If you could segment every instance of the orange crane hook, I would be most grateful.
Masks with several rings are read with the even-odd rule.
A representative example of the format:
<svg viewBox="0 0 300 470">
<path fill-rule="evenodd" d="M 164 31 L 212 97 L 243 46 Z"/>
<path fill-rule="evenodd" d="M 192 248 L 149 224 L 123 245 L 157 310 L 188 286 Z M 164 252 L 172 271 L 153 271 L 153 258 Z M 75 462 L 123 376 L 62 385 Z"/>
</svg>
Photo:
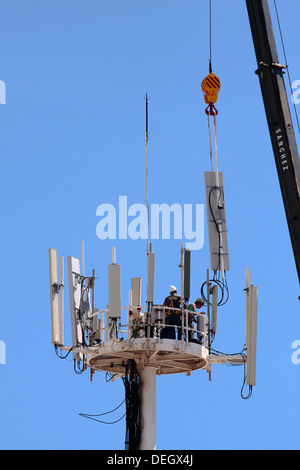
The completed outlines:
<svg viewBox="0 0 300 470">
<path fill-rule="evenodd" d="M 218 112 L 214 105 L 216 102 L 218 98 L 220 87 L 221 89 L 221 84 L 219 79 L 215 74 L 211 73 L 202 81 L 201 87 L 204 95 L 205 103 L 209 105 L 208 106 L 205 111 L 207 115 L 211 115 L 213 116 L 218 114 Z"/>
</svg>

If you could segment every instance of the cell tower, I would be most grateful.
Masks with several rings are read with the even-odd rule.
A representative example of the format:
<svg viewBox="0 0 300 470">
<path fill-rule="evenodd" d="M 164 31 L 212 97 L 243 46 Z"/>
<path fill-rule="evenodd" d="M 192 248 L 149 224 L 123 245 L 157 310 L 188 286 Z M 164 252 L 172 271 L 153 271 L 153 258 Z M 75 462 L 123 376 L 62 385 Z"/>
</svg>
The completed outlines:
<svg viewBox="0 0 300 470">
<path fill-rule="evenodd" d="M 76 371 L 82 372 L 89 368 L 92 377 L 96 371 L 106 371 L 113 380 L 122 378 L 125 388 L 126 416 L 126 450 L 156 450 L 156 384 L 157 376 L 175 374 L 189 374 L 199 370 L 208 371 L 210 381 L 212 364 L 244 365 L 249 389 L 249 397 L 255 384 L 256 367 L 257 288 L 251 285 L 250 272 L 246 266 L 245 279 L 246 309 L 246 347 L 240 354 L 230 355 L 215 352 L 212 346 L 217 330 L 218 308 L 228 301 L 228 288 L 225 275 L 229 268 L 229 259 L 223 177 L 219 170 L 216 143 L 216 110 L 214 106 L 221 83 L 211 72 L 202 85 L 208 107 L 207 112 L 210 132 L 210 118 L 214 118 L 215 149 L 214 168 L 211 137 L 211 171 L 204 174 L 210 255 L 210 267 L 214 274 L 211 279 L 207 268 L 207 276 L 201 287 L 201 295 L 207 311 L 196 313 L 190 306 L 190 280 L 191 252 L 181 244 L 180 251 L 181 288 L 179 307 L 155 304 L 155 255 L 147 235 L 147 304 L 142 305 L 141 292 L 142 278 L 132 278 L 128 305 L 121 307 L 121 270 L 116 261 L 116 248 L 112 249 L 112 262 L 108 267 L 108 304 L 100 309 L 95 307 L 95 269 L 89 277 L 84 274 L 84 246 L 82 242 L 81 268 L 80 260 L 71 256 L 67 257 L 72 346 L 64 345 L 64 259 L 60 257 L 60 279 L 58 279 L 58 261 L 56 249 L 49 249 L 50 285 L 52 341 L 58 355 L 65 357 L 72 353 Z M 146 94 L 146 131 L 145 135 L 146 171 L 146 195 L 148 211 L 148 97 Z M 181 332 L 180 339 L 170 339 L 163 334 L 167 327 Z M 175 325 L 167 323 L 170 311 L 180 317 L 180 322 Z M 192 315 L 196 325 L 191 321 Z"/>
</svg>

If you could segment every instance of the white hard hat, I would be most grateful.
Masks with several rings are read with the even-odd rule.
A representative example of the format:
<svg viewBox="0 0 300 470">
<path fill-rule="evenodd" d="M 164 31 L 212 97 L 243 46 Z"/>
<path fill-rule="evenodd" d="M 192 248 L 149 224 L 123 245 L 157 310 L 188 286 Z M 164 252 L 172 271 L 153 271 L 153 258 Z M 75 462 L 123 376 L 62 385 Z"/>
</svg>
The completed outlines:
<svg viewBox="0 0 300 470">
<path fill-rule="evenodd" d="M 170 294 L 171 293 L 177 291 L 177 288 L 175 286 L 171 285 L 169 289 Z"/>
</svg>

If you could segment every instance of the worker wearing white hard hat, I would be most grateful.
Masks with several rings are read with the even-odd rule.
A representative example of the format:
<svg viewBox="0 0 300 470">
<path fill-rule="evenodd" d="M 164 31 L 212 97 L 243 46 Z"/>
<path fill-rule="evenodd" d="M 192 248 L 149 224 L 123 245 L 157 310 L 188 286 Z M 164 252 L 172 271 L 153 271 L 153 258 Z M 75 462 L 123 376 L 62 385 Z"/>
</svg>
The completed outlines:
<svg viewBox="0 0 300 470">
<path fill-rule="evenodd" d="M 161 337 L 169 339 L 176 339 L 176 327 L 177 329 L 177 336 L 180 341 L 182 332 L 181 321 L 181 313 L 180 309 L 181 305 L 181 297 L 177 294 L 177 290 L 176 286 L 172 285 L 169 288 L 170 295 L 164 299 L 164 306 L 169 308 L 165 310 L 166 315 L 165 320 L 166 325 L 162 332 Z"/>
</svg>

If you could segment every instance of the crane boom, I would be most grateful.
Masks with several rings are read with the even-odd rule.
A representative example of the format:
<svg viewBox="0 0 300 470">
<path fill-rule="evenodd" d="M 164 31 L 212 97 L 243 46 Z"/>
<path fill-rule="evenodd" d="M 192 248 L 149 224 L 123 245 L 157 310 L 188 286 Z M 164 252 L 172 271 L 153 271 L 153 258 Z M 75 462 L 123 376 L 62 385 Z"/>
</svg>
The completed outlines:
<svg viewBox="0 0 300 470">
<path fill-rule="evenodd" d="M 298 276 L 300 283 L 300 162 L 284 79 L 284 66 L 280 65 L 276 45 L 268 2 L 268 0 L 246 0 L 247 8 L 258 66 L 257 75 L 258 73 L 265 108 L 278 176 L 285 210 Z"/>
</svg>

